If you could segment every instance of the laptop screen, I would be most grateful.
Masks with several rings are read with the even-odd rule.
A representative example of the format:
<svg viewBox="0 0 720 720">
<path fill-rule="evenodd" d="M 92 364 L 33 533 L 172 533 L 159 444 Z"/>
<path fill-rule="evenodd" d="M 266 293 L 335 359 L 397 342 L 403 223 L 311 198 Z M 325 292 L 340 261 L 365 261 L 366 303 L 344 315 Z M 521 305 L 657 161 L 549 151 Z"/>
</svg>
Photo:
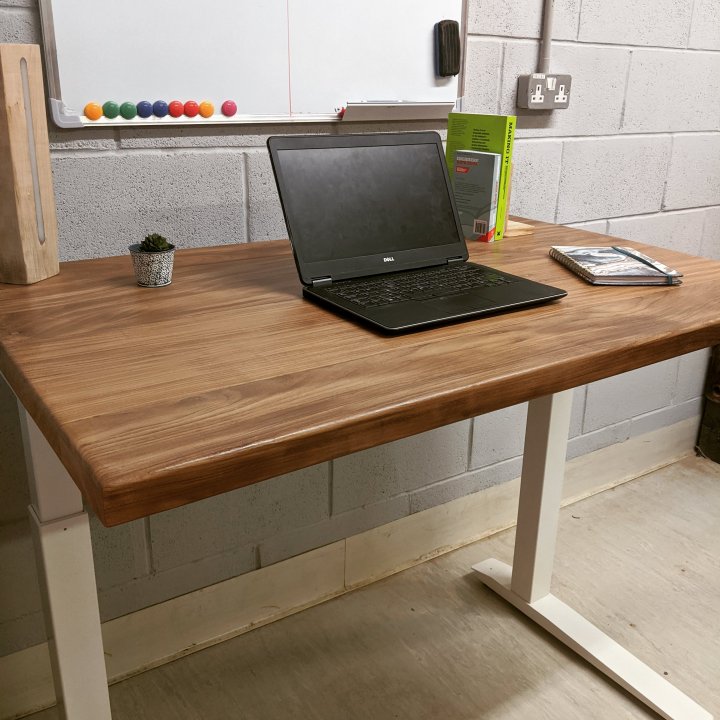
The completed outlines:
<svg viewBox="0 0 720 720">
<path fill-rule="evenodd" d="M 393 145 L 291 149 L 278 151 L 278 160 L 282 167 L 285 185 L 290 190 L 283 195 L 286 212 L 292 223 L 293 239 L 303 238 L 296 248 L 305 262 L 336 260 L 457 243 L 457 231 L 443 173 L 435 144 Z"/>
<path fill-rule="evenodd" d="M 441 138 L 436 132 L 406 132 L 335 135 L 311 135 L 277 136 L 269 138 L 268 146 L 288 231 L 301 279 L 307 284 L 326 279 L 338 280 L 444 263 L 450 258 L 467 258 L 467 252 L 449 181 Z"/>
</svg>

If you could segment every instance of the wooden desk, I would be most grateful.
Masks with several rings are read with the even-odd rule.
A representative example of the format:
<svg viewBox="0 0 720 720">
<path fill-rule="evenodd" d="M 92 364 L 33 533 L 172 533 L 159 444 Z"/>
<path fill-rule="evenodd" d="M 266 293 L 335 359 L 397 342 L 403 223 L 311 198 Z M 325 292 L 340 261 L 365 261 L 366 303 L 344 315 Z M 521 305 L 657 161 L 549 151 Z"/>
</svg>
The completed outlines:
<svg viewBox="0 0 720 720">
<path fill-rule="evenodd" d="M 626 653 L 620 664 L 576 646 L 599 641 L 569 637 L 588 628 L 570 629 L 537 608 L 548 596 L 572 388 L 720 342 L 720 263 L 653 248 L 649 252 L 686 273 L 681 287 L 596 288 L 587 284 L 547 257 L 550 244 L 611 244 L 607 237 L 536 222 L 536 235 L 471 248 L 471 259 L 568 290 L 568 297 L 556 303 L 401 336 L 383 336 L 303 300 L 287 241 L 178 251 L 173 286 L 156 290 L 135 287 L 128 257 L 64 263 L 58 276 L 32 286 L 0 286 L 0 369 L 19 399 L 31 472 L 32 515 L 43 567 L 48 625 L 54 637 L 56 688 L 70 719 L 100 720 L 110 717 L 84 498 L 106 525 L 115 525 L 369 447 L 528 400 L 530 405 L 514 570 L 490 560 L 478 567 L 489 584 L 575 649 L 667 717 L 706 718 L 710 715 Z"/>
</svg>

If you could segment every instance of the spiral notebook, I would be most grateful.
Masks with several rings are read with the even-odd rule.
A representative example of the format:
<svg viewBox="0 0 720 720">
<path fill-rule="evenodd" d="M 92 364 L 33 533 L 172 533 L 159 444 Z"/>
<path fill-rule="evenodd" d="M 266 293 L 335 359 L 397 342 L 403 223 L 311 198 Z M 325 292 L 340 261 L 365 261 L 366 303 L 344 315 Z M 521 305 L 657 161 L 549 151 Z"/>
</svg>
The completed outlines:
<svg viewBox="0 0 720 720">
<path fill-rule="evenodd" d="M 615 246 L 603 247 L 552 246 L 549 252 L 550 256 L 590 283 L 602 285 L 680 285 L 682 273 L 667 266 L 632 248 Z"/>
</svg>

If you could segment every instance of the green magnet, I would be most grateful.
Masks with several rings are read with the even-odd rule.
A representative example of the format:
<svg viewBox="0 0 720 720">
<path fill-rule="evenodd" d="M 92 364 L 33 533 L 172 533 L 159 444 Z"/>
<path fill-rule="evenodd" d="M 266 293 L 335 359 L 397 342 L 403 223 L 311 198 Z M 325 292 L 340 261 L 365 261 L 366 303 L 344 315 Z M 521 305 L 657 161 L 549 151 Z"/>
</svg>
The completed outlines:
<svg viewBox="0 0 720 720">
<path fill-rule="evenodd" d="M 108 101 L 103 104 L 103 115 L 109 119 L 113 119 L 117 117 L 120 111 L 120 109 L 117 103 L 113 101 Z"/>
<path fill-rule="evenodd" d="M 135 103 L 129 102 L 125 102 L 120 106 L 119 111 L 123 118 L 129 120 L 134 118 L 137 114 L 137 108 Z"/>
</svg>

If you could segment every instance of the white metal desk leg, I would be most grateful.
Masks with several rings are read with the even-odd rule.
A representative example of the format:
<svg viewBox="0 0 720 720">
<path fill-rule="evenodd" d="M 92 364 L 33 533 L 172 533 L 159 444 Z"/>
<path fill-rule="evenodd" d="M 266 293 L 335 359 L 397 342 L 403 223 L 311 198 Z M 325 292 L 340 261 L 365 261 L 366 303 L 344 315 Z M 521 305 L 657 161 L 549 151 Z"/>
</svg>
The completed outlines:
<svg viewBox="0 0 720 720">
<path fill-rule="evenodd" d="M 83 509 L 81 494 L 37 427 L 23 407 L 19 405 L 32 502 L 29 510 L 32 523 L 57 702 L 61 718 L 71 720 L 110 720 L 111 716 L 88 518 Z"/>
<path fill-rule="evenodd" d="M 572 389 L 531 401 L 528 410 L 512 577 L 512 591 L 530 603 L 548 594 L 550 589 L 561 500 L 572 402 Z"/>
<path fill-rule="evenodd" d="M 568 606 L 549 593 L 560 508 L 572 396 L 571 390 L 531 401 L 528 413 L 513 567 L 492 558 L 473 566 L 486 585 L 667 720 L 713 720 L 709 713 Z"/>
</svg>

